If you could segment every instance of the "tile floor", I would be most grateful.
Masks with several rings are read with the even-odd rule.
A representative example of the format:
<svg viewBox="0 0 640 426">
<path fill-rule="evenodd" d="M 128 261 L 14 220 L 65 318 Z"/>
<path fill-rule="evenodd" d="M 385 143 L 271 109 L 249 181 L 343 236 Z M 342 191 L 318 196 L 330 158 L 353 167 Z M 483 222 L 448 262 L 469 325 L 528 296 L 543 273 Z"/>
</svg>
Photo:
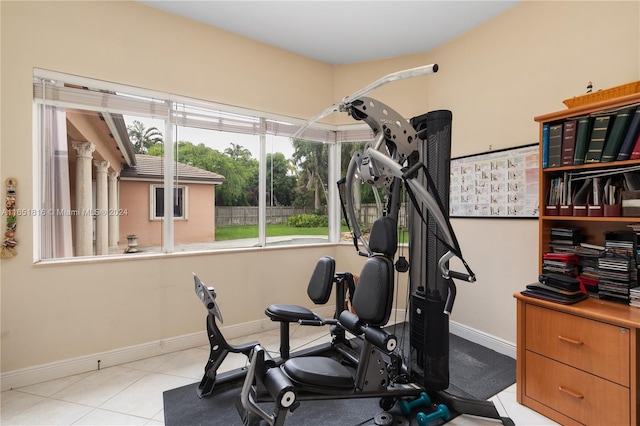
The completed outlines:
<svg viewBox="0 0 640 426">
<path fill-rule="evenodd" d="M 102 369 L 3 392 L 0 396 L 1 401 L 0 422 L 3 426 L 16 425 L 164 425 L 163 391 L 196 382 L 201 379 L 209 351 L 208 345 Z M 542 426 L 557 424 L 543 416 L 516 403 L 515 384 L 491 398 L 501 415 L 509 416 L 519 426 Z M 310 347 L 329 340 L 328 328 L 292 326 L 291 350 Z M 277 352 L 279 344 L 278 329 L 231 340 L 231 344 L 257 340 L 269 351 Z M 496 425 L 500 422 L 468 416 L 460 416 L 450 421 L 450 425 Z M 244 356 L 230 353 L 219 371 L 234 369 L 246 365 Z"/>
</svg>

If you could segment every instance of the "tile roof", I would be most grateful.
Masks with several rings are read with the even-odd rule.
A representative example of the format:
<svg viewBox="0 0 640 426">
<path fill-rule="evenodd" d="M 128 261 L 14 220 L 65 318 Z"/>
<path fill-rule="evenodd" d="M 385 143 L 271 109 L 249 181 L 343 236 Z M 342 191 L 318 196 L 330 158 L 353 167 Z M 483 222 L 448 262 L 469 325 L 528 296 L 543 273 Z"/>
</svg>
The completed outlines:
<svg viewBox="0 0 640 426">
<path fill-rule="evenodd" d="M 163 157 L 138 154 L 135 154 L 136 164 L 122 169 L 120 176 L 125 179 L 137 179 L 162 180 L 164 176 Z M 181 163 L 175 163 L 177 168 L 174 172 L 179 180 L 203 182 L 218 184 L 226 182 L 225 177 L 219 174 Z"/>
</svg>

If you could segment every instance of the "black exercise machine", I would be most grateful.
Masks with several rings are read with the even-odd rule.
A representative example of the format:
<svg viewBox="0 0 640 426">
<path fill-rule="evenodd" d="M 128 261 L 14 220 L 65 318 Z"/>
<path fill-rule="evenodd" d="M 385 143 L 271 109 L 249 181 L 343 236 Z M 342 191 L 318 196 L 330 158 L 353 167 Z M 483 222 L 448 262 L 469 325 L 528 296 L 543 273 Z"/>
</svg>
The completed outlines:
<svg viewBox="0 0 640 426">
<path fill-rule="evenodd" d="M 346 177 L 342 182 L 346 196 L 345 215 L 353 227 L 354 244 L 358 253 L 367 257 L 352 301 L 355 314 L 344 309 L 344 300 L 337 302 L 335 319 L 322 319 L 308 309 L 292 305 L 272 305 L 265 311 L 270 318 L 281 323 L 281 358 L 275 360 L 258 344 L 233 347 L 225 342 L 215 323 L 216 319 L 221 320 L 212 288 L 199 292 L 196 277 L 196 291 L 209 311 L 207 326 L 212 346 L 212 354 L 205 370 L 204 387 L 211 391 L 216 379 L 215 371 L 229 351 L 243 353 L 251 359 L 237 406 L 245 425 L 283 425 L 288 415 L 298 408 L 301 401 L 315 400 L 380 397 L 380 407 L 388 411 L 402 398 L 424 398 L 425 391 L 432 393 L 434 413 L 420 415 L 421 424 L 435 418 L 448 419 L 450 410 L 500 420 L 506 425 L 514 424 L 509 418 L 501 418 L 493 403 L 456 397 L 443 391 L 448 387 L 448 318 L 455 300 L 456 288 L 452 278 L 474 283 L 475 276 L 465 261 L 448 218 L 448 169 L 450 160 L 451 112 L 438 111 L 406 121 L 395 110 L 363 94 L 391 81 L 437 72 L 437 64 L 391 74 L 346 98 L 309 121 L 314 121 L 336 111 L 346 112 L 355 119 L 365 121 L 373 130 L 374 142 L 361 153 L 356 153 L 351 160 Z M 355 366 L 355 373 L 334 358 L 311 353 L 288 354 L 288 324 L 292 322 L 311 325 L 331 324 L 338 336 L 346 329 L 361 340 L 360 353 L 346 358 Z M 357 178 L 376 187 L 390 188 L 383 216 L 374 221 L 368 241 L 362 237 L 356 218 L 351 191 Z M 399 351 L 397 337 L 385 329 L 392 309 L 395 270 L 410 272 L 411 291 L 409 305 L 410 353 Z M 393 265 L 397 245 L 397 224 L 401 193 L 403 186 L 411 201 L 409 224 L 410 264 L 402 257 Z M 316 267 L 309 287 L 317 274 L 323 278 L 316 281 L 333 283 L 335 276 L 330 260 L 323 258 Z M 310 296 L 314 303 L 326 303 L 331 290 L 330 285 Z M 449 260 L 455 257 L 464 265 L 466 273 L 449 271 Z M 266 411 L 262 402 L 271 402 L 274 409 Z M 306 124 L 294 137 L 301 136 Z M 213 304 L 204 293 L 214 298 Z"/>
</svg>

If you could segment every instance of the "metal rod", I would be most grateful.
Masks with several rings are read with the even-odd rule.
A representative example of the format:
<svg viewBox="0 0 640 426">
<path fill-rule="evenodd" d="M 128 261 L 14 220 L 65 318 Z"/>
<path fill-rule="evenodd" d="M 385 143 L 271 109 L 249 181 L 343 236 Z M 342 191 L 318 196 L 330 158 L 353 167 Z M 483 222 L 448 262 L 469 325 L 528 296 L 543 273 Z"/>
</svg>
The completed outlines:
<svg viewBox="0 0 640 426">
<path fill-rule="evenodd" d="M 346 105 L 370 92 L 391 82 L 425 75 L 438 72 L 438 64 L 431 64 L 395 72 L 387 75 L 379 79 L 350 95 L 344 98 L 338 103 L 334 104 L 317 115 L 308 120 L 304 125 L 300 127 L 292 137 L 292 139 L 298 139 L 311 124 L 325 117 L 334 112 L 340 111 L 344 111 Z"/>
</svg>

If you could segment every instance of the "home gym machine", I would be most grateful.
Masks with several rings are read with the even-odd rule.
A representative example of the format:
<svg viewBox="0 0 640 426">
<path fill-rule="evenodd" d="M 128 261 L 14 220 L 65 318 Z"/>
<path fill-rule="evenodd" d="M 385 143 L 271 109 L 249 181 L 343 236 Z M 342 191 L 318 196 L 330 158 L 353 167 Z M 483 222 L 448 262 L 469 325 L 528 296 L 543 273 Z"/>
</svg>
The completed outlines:
<svg viewBox="0 0 640 426">
<path fill-rule="evenodd" d="M 455 303 L 456 289 L 453 279 L 474 283 L 475 275 L 465 261 L 448 218 L 448 198 L 451 126 L 451 112 L 437 111 L 407 121 L 387 105 L 364 95 L 382 84 L 378 81 L 328 109 L 309 121 L 314 121 L 334 111 L 345 112 L 356 120 L 365 122 L 373 130 L 374 140 L 364 151 L 352 157 L 345 180 L 346 215 L 353 227 L 354 244 L 358 253 L 367 257 L 353 299 L 354 313 L 344 309 L 338 316 L 337 324 L 362 340 L 355 375 L 339 361 L 326 356 L 296 356 L 276 363 L 258 343 L 250 352 L 250 362 L 237 406 L 244 425 L 280 426 L 299 409 L 304 411 L 303 401 L 363 398 L 379 398 L 384 414 L 375 418 L 373 424 L 393 424 L 393 416 L 387 412 L 397 405 L 405 416 L 421 406 L 432 408 L 431 412 L 417 414 L 418 425 L 425 426 L 433 420 L 446 421 L 450 418 L 450 411 L 501 420 L 504 425 L 513 425 L 511 419 L 501 417 L 492 402 L 461 398 L 445 392 L 449 384 L 448 355 L 448 317 Z M 358 178 L 373 186 L 389 188 L 384 214 L 374 222 L 367 242 L 359 228 L 353 204 L 352 187 Z M 392 307 L 395 271 L 410 271 L 409 333 L 410 349 L 408 354 L 398 346 L 398 338 L 383 327 L 388 323 Z M 410 264 L 403 259 L 394 264 L 397 245 L 397 225 L 402 187 L 411 199 L 409 226 Z M 387 76 L 388 81 L 436 72 L 438 65 L 430 65 Z M 450 271 L 449 261 L 456 258 L 467 272 Z M 300 137 L 306 125 L 295 135 Z"/>
</svg>

